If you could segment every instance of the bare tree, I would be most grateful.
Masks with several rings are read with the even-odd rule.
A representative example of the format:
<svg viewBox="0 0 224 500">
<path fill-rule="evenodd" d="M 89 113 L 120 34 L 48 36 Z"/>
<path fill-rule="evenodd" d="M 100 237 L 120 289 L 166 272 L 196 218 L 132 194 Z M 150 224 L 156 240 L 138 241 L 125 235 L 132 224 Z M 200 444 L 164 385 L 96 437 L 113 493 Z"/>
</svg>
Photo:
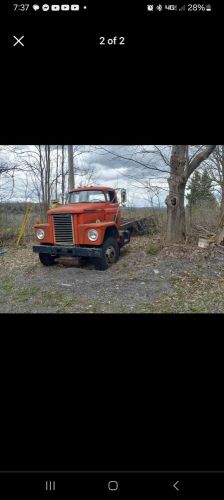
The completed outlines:
<svg viewBox="0 0 224 500">
<path fill-rule="evenodd" d="M 55 197 L 57 201 L 58 198 L 58 181 L 59 165 L 59 147 L 57 144 L 56 149 L 56 171 L 55 188 Z"/>
<path fill-rule="evenodd" d="M 75 186 L 74 169 L 73 152 L 73 147 L 72 145 L 68 145 L 68 165 L 69 175 L 68 186 L 69 190 L 73 189 Z"/>
<path fill-rule="evenodd" d="M 189 145 L 155 146 L 137 146 L 125 155 L 119 148 L 115 150 L 102 146 L 97 146 L 102 149 L 103 154 L 110 154 L 112 158 L 122 161 L 128 168 L 124 175 L 141 182 L 146 185 L 153 175 L 156 180 L 161 173 L 167 178 L 169 194 L 166 198 L 167 210 L 167 232 L 166 237 L 168 243 L 185 242 L 186 233 L 185 210 L 184 206 L 186 185 L 188 180 L 192 174 L 211 154 L 214 150 L 216 146 L 187 146 Z"/>
<path fill-rule="evenodd" d="M 45 215 L 52 197 L 58 199 L 63 203 L 65 202 L 65 195 L 68 184 L 69 172 L 67 148 L 63 145 L 35 145 L 31 146 L 7 146 L 7 151 L 12 159 L 10 164 L 2 161 L 0 156 L 1 171 L 2 173 L 1 178 L 5 180 L 7 175 L 11 175 L 10 181 L 16 182 L 16 193 L 21 192 L 23 186 L 25 186 L 24 181 L 26 175 L 28 175 L 29 186 L 25 191 L 32 194 L 32 199 L 38 199 L 42 209 L 43 215 Z M 85 155 L 89 153 L 90 147 L 84 146 L 72 146 L 72 154 L 76 167 L 76 174 L 81 183 L 89 183 L 93 180 L 95 169 L 92 165 L 85 161 Z M 8 187 L 6 191 L 6 183 L 2 184 L 2 193 L 10 192 Z M 14 165 L 17 169 L 14 177 Z"/>
<path fill-rule="evenodd" d="M 66 202 L 65 201 L 65 172 L 64 168 L 65 158 L 65 147 L 63 144 L 61 147 L 62 154 L 61 163 L 61 183 L 62 195 L 61 193 L 62 203 Z"/>
<path fill-rule="evenodd" d="M 16 165 L 11 161 L 1 160 L 0 158 L 0 200 L 3 199 L 1 200 L 9 199 L 12 195 L 14 190 L 15 184 L 15 175 Z"/>
<path fill-rule="evenodd" d="M 10 168 L 8 162 L 2 161 L 0 163 L 0 175 L 5 174 L 3 173 L 9 172 Z"/>
<path fill-rule="evenodd" d="M 167 242 L 170 243 L 184 242 L 186 237 L 186 231 L 185 210 L 184 206 L 186 185 L 188 180 L 192 174 L 211 154 L 214 150 L 215 146 L 211 145 L 200 147 L 198 151 L 189 160 L 189 146 L 185 145 L 173 145 L 172 148 L 170 162 L 170 175 L 168 180 L 169 188 L 169 194 L 166 199 L 167 209 Z"/>
</svg>

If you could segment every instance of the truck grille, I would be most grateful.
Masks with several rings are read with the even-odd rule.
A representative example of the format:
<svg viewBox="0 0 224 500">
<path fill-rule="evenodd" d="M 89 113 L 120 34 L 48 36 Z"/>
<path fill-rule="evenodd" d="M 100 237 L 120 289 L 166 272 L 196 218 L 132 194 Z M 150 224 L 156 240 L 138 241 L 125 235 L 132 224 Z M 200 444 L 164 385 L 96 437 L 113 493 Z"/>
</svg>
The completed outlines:
<svg viewBox="0 0 224 500">
<path fill-rule="evenodd" d="M 73 215 L 65 213 L 67 214 L 55 214 L 53 215 L 54 227 L 55 240 L 56 244 L 62 245 L 73 244 L 75 243 L 73 233 L 73 221 L 72 216 Z"/>
</svg>

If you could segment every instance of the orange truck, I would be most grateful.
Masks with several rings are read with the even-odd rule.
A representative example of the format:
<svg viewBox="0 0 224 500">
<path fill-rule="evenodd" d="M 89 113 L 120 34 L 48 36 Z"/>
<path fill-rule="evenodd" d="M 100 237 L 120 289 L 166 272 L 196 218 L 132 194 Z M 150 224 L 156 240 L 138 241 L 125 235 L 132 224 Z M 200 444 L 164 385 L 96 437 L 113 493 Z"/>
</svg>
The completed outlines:
<svg viewBox="0 0 224 500">
<path fill-rule="evenodd" d="M 89 186 L 71 190 L 68 194 L 68 203 L 65 205 L 60 205 L 53 208 L 48 211 L 48 222 L 43 224 L 35 224 L 35 238 L 39 245 L 33 246 L 33 251 L 39 254 L 39 259 L 43 265 L 48 266 L 55 264 L 56 259 L 60 257 L 77 257 L 81 259 L 91 259 L 94 263 L 96 270 L 105 270 L 119 259 L 121 247 L 130 242 L 130 232 L 127 228 L 122 228 L 121 213 L 116 191 L 112 188 L 107 187 Z M 121 191 L 121 201 L 123 205 L 126 200 L 126 192 L 123 188 Z"/>
</svg>

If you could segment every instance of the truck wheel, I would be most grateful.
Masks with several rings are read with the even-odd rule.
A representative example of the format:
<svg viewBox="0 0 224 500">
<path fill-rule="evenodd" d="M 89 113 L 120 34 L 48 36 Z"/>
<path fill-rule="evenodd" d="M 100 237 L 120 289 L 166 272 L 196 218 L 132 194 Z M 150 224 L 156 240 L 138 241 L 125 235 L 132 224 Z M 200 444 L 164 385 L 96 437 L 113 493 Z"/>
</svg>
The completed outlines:
<svg viewBox="0 0 224 500">
<path fill-rule="evenodd" d="M 88 264 L 87 263 L 90 259 L 87 257 L 79 257 L 79 264 L 80 266 L 84 265 Z"/>
<path fill-rule="evenodd" d="M 55 264 L 55 261 L 56 257 L 54 257 L 48 254 L 43 253 L 39 253 L 39 258 L 41 263 L 46 266 L 51 266 Z"/>
<path fill-rule="evenodd" d="M 95 261 L 95 269 L 99 270 L 103 270 L 102 271 L 107 269 L 118 260 L 119 256 L 119 247 L 117 242 L 116 239 L 112 238 L 107 238 L 102 247 L 102 258 L 96 258 Z"/>
</svg>

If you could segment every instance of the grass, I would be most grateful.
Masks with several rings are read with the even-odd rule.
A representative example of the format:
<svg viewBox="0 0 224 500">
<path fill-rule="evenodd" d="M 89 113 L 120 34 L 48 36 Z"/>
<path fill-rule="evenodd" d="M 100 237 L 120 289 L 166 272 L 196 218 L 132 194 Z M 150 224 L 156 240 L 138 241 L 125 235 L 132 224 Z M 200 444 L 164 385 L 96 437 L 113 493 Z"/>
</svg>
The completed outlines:
<svg viewBox="0 0 224 500">
<path fill-rule="evenodd" d="M 27 303 L 28 303 L 29 299 L 31 298 L 37 293 L 38 289 L 35 287 L 26 287 L 28 288 L 17 289 L 13 291 L 13 302 L 16 303 L 16 302 L 20 304 Z"/>
<path fill-rule="evenodd" d="M 135 280 L 144 279 L 143 271 L 147 273 L 153 269 L 154 261 L 158 261 L 158 266 L 161 260 L 166 259 L 166 252 L 153 259 L 146 256 L 156 256 L 163 247 L 162 238 L 157 235 L 153 237 L 144 236 L 132 238 L 130 246 L 124 247 L 120 261 L 114 268 L 111 297 L 103 293 L 100 297 L 96 295 L 92 298 L 88 291 L 82 292 L 82 288 L 77 288 L 78 292 L 74 293 L 72 288 L 67 289 L 59 288 L 47 280 L 40 281 L 38 268 L 40 264 L 33 256 L 31 246 L 26 250 L 22 248 L 12 250 L 1 257 L 4 264 L 1 269 L 2 277 L 0 287 L 0 302 L 8 312 L 29 312 L 86 313 L 90 314 L 95 313 L 193 313 L 224 312 L 224 283 L 223 264 L 215 264 L 214 269 L 221 272 L 219 276 L 211 278 L 213 265 L 211 260 L 211 272 L 204 275 L 205 260 L 196 261 L 195 269 L 188 273 L 179 266 L 174 274 L 164 278 L 169 281 L 170 289 L 161 288 L 161 279 L 157 286 L 154 279 L 153 288 L 155 294 L 152 300 L 149 299 L 150 295 L 143 295 L 135 300 L 133 287 L 133 301 L 118 300 L 113 285 L 119 283 L 120 277 L 129 281 L 132 287 Z M 178 251 L 175 257 L 179 260 Z M 21 278 L 24 269 L 24 279 Z M 129 285 L 125 281 L 125 286 Z M 47 277 L 47 268 L 45 272 Z"/>
<path fill-rule="evenodd" d="M 65 297 L 62 302 L 63 306 L 66 307 L 72 305 L 74 303 L 74 299 L 69 297 Z"/>
<path fill-rule="evenodd" d="M 18 313 L 21 306 L 26 308 L 24 312 L 32 312 L 32 306 L 29 300 L 33 298 L 38 291 L 38 287 L 30 287 L 16 288 L 15 284 L 13 283 L 11 278 L 3 278 L 2 283 L 1 290 L 3 293 L 1 296 L 0 304 L 11 303 L 11 312 L 14 312 L 15 308 Z"/>
<path fill-rule="evenodd" d="M 1 287 L 0 285 L 1 290 L 7 294 L 8 294 L 13 291 L 14 287 L 14 285 L 11 277 L 3 277 L 0 281 L 1 283 Z"/>
<path fill-rule="evenodd" d="M 154 255 L 158 254 L 158 253 L 160 250 L 161 249 L 159 245 L 152 243 L 150 243 L 148 247 L 146 249 L 146 253 L 149 255 Z"/>
<path fill-rule="evenodd" d="M 2 287 L 2 289 L 6 292 L 11 292 L 13 289 L 13 284 L 11 283 L 4 283 Z"/>
<path fill-rule="evenodd" d="M 40 290 L 42 289 L 34 286 L 20 288 L 16 288 L 11 279 L 5 277 L 2 281 L 1 290 L 4 292 L 0 299 L 0 303 L 3 304 L 7 301 L 12 302 L 12 313 L 15 308 L 18 313 L 21 306 L 24 312 L 28 313 L 40 309 L 42 310 L 46 308 L 46 310 L 50 308 L 55 309 L 55 312 L 95 313 L 102 312 L 103 305 L 101 301 L 92 300 L 82 297 L 78 297 L 70 296 L 65 295 L 63 292 L 55 290 Z M 32 303 L 29 299 L 33 299 Z"/>
<path fill-rule="evenodd" d="M 219 294 L 217 298 L 217 286 L 213 280 L 207 279 L 203 281 L 196 277 L 192 276 L 188 276 L 185 281 L 179 276 L 174 276 L 169 279 L 174 289 L 165 293 L 161 296 L 153 299 L 153 302 L 147 302 L 139 303 L 136 305 L 115 303 L 112 299 L 111 303 L 85 297 L 77 296 L 75 301 L 73 296 L 67 296 L 60 292 L 48 290 L 42 291 L 34 287 L 29 287 L 18 290 L 13 290 L 11 284 L 4 284 L 5 290 L 7 294 L 7 300 L 10 300 L 17 312 L 21 312 L 21 307 L 24 312 L 30 313 L 38 311 L 38 308 L 50 312 L 65 313 L 99 313 L 103 314 L 108 313 L 190 313 L 207 313 L 217 311 L 217 305 L 220 312 L 224 311 L 224 283 L 222 278 L 219 284 Z M 33 301 L 29 300 L 33 297 Z"/>
<path fill-rule="evenodd" d="M 220 280 L 219 287 L 219 292 L 220 290 L 218 301 L 217 298 L 217 283 L 210 279 L 203 279 L 190 275 L 188 276 L 184 276 L 185 279 L 183 283 L 183 276 L 174 276 L 170 278 L 170 282 L 172 283 L 174 288 L 172 293 L 165 294 L 158 299 L 154 300 L 153 304 L 143 304 L 139 306 L 139 312 L 146 313 L 214 313 L 217 307 L 221 309 L 220 312 L 224 311 L 224 284 L 223 280 Z"/>
<path fill-rule="evenodd" d="M 46 290 L 42 291 L 41 292 L 41 300 L 43 305 L 50 306 L 60 305 L 60 301 L 62 303 L 65 297 L 63 293 L 58 291 Z"/>
</svg>

